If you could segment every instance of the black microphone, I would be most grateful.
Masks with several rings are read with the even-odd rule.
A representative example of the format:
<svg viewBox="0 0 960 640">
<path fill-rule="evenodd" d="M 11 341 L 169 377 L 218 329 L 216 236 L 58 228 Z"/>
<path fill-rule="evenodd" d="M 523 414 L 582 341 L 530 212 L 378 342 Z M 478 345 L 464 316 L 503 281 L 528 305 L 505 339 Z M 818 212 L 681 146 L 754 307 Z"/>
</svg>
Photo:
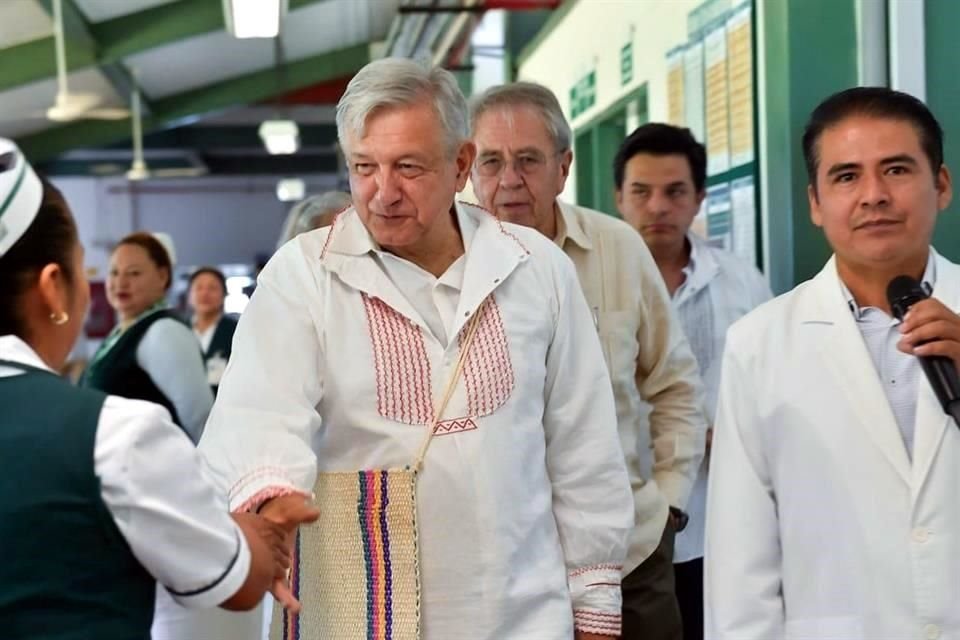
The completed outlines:
<svg viewBox="0 0 960 640">
<path fill-rule="evenodd" d="M 918 356 L 921 366 L 945 413 L 953 417 L 960 428 L 960 377 L 952 359 L 942 356 Z M 905 274 L 892 279 L 887 288 L 887 298 L 894 316 L 902 321 L 908 310 L 916 303 L 929 297 L 927 290 L 915 279 Z"/>
</svg>

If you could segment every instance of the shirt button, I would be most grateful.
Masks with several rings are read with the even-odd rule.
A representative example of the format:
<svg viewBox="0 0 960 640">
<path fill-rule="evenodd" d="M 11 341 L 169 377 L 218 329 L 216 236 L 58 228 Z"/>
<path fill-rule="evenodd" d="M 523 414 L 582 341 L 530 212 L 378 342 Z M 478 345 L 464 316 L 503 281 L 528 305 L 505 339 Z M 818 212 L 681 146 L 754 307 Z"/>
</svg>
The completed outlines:
<svg viewBox="0 0 960 640">
<path fill-rule="evenodd" d="M 940 637 L 941 633 L 940 629 L 937 625 L 933 624 L 929 624 L 924 627 L 924 631 L 925 637 L 929 640 L 936 640 Z"/>
<path fill-rule="evenodd" d="M 913 530 L 912 534 L 912 538 L 915 542 L 920 543 L 924 543 L 928 540 L 929 534 L 928 530 L 922 527 L 918 527 Z"/>
</svg>

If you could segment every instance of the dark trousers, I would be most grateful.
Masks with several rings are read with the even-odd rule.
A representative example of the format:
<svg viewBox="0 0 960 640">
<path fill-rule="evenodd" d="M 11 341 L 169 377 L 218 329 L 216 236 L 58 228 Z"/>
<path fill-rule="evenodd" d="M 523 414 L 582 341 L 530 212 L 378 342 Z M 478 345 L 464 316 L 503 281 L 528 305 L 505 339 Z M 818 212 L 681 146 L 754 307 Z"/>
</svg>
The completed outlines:
<svg viewBox="0 0 960 640">
<path fill-rule="evenodd" d="M 668 518 L 661 541 L 654 553 L 623 579 L 622 586 L 623 603 L 622 620 L 622 640 L 680 640 L 682 636 L 682 622 L 675 591 L 673 556 L 675 531 Z"/>
<path fill-rule="evenodd" d="M 703 558 L 699 558 L 674 565 L 676 592 L 683 623 L 683 640 L 702 640 L 704 636 L 704 603 L 703 580 Z"/>
</svg>

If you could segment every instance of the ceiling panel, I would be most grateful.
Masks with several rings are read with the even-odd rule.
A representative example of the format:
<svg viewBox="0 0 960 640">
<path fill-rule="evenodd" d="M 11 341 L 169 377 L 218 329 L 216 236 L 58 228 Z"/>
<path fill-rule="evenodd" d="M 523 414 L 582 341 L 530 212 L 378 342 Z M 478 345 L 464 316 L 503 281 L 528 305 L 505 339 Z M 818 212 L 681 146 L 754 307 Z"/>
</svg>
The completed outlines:
<svg viewBox="0 0 960 640">
<path fill-rule="evenodd" d="M 0 136 L 15 137 L 62 125 L 47 120 L 44 115 L 46 109 L 54 103 L 56 92 L 56 80 L 51 79 L 29 84 L 0 93 L 0 105 L 4 105 L 0 111 Z M 102 106 L 124 107 L 127 103 L 116 92 L 105 76 L 93 67 L 68 74 L 68 85 L 71 92 L 84 92 L 95 93 L 103 97 Z"/>
<path fill-rule="evenodd" d="M 271 67 L 276 63 L 272 39 L 236 39 L 223 30 L 179 41 L 125 58 L 125 63 L 137 72 L 140 84 L 151 99 L 159 99 Z M 399 0 L 326 0 L 288 13 L 283 22 L 284 55 L 288 63 L 353 45 L 384 38 Z"/>
<path fill-rule="evenodd" d="M 79 7 L 90 22 L 98 22 L 141 11 L 165 4 L 169 4 L 179 0 L 74 0 L 75 4 Z M 189 0 L 194 2 L 199 0 Z"/>
<path fill-rule="evenodd" d="M 136 71 L 139 83 L 151 99 L 162 98 L 270 67 L 274 64 L 273 43 L 272 39 L 235 39 L 224 31 L 220 31 L 176 42 L 126 58 L 125 64 Z"/>
<path fill-rule="evenodd" d="M 0 5 L 0 49 L 42 38 L 51 36 L 53 32 L 51 19 L 48 15 L 35 0 L 1 0 Z"/>
<path fill-rule="evenodd" d="M 284 20 L 283 29 L 284 50 L 288 60 L 295 61 L 330 50 L 334 50 L 359 43 L 384 39 L 397 9 L 398 0 L 328 0 L 289 13 Z"/>
</svg>

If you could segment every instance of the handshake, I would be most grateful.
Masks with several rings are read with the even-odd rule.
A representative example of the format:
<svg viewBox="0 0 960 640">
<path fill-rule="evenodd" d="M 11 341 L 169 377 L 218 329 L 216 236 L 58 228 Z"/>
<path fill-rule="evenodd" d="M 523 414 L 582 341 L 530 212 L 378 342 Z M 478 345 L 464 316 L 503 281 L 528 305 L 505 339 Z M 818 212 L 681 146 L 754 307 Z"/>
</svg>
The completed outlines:
<svg viewBox="0 0 960 640">
<path fill-rule="evenodd" d="M 244 534 L 251 553 L 251 562 L 247 577 L 242 587 L 230 598 L 221 604 L 223 608 L 231 610 L 248 610 L 257 606 L 268 590 L 279 603 L 293 613 L 299 612 L 300 604 L 291 592 L 287 583 L 287 574 L 291 565 L 293 543 L 298 526 L 316 521 L 319 516 L 319 510 L 308 503 L 303 495 L 288 495 L 272 499 L 262 506 L 259 514 L 245 512 L 230 514 Z"/>
</svg>

